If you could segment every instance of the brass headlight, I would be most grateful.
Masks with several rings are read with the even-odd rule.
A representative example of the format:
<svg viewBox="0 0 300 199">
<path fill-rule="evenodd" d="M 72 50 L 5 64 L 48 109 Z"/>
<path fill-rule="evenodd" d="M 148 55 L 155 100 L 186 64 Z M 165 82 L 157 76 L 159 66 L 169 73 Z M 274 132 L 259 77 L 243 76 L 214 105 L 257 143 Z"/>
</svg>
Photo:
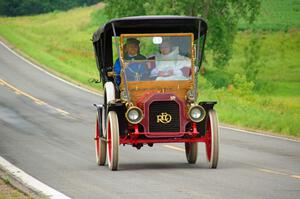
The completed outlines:
<svg viewBox="0 0 300 199">
<path fill-rule="evenodd" d="M 195 98 L 193 90 L 188 90 L 187 95 L 188 96 L 186 96 L 188 100 L 194 102 L 195 100 Z"/>
<path fill-rule="evenodd" d="M 129 122 L 133 124 L 135 124 L 140 123 L 143 118 L 143 113 L 141 109 L 135 106 L 133 106 L 129 108 L 125 114 L 125 116 L 128 121 Z"/>
<path fill-rule="evenodd" d="M 190 107 L 188 114 L 190 118 L 193 122 L 197 122 L 197 123 L 202 121 L 205 117 L 206 116 L 206 112 L 204 108 L 202 106 L 198 105 L 194 105 Z"/>
</svg>

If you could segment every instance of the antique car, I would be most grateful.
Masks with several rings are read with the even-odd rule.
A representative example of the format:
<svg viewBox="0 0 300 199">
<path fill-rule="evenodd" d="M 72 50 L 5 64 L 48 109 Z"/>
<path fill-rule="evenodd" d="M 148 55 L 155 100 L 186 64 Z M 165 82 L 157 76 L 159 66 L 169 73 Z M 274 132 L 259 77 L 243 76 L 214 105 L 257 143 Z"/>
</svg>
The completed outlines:
<svg viewBox="0 0 300 199">
<path fill-rule="evenodd" d="M 218 163 L 219 146 L 218 125 L 217 113 L 214 109 L 215 101 L 204 101 L 198 102 L 198 78 L 203 55 L 207 28 L 207 24 L 202 18 L 182 16 L 141 16 L 137 17 L 129 17 L 111 20 L 93 34 L 93 43 L 97 65 L 104 90 L 104 102 L 96 104 L 97 112 L 95 130 L 95 142 L 96 160 L 98 165 L 105 165 L 107 156 L 109 169 L 118 170 L 119 145 L 131 145 L 139 149 L 145 145 L 152 146 L 157 143 L 184 143 L 187 162 L 195 165 L 197 158 L 198 142 L 204 142 L 209 168 L 216 168 Z M 133 46 L 138 56 L 129 54 Z"/>
</svg>

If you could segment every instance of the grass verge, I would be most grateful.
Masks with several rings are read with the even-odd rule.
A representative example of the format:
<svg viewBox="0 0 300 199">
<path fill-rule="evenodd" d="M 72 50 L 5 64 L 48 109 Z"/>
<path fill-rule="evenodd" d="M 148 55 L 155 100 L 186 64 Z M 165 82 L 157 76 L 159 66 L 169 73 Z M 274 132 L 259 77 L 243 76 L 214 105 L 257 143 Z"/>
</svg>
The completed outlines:
<svg viewBox="0 0 300 199">
<path fill-rule="evenodd" d="M 30 199 L 31 197 L 26 195 L 18 190 L 12 186 L 11 185 L 9 181 L 4 179 L 0 178 L 0 199 Z"/>
</svg>

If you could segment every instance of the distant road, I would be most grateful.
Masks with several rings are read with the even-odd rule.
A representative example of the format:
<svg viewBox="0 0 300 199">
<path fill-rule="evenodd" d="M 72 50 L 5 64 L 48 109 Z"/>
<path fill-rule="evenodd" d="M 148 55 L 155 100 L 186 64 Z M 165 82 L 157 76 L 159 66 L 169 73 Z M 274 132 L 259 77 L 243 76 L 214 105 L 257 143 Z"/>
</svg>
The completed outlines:
<svg viewBox="0 0 300 199">
<path fill-rule="evenodd" d="M 4 158 L 34 177 L 39 180 L 72 198 L 96 198 L 140 198 L 147 199 L 162 198 L 166 199 L 197 198 L 220 198 L 231 199 L 238 198 L 261 199 L 270 198 L 275 199 L 300 198 L 300 143 L 292 141 L 237 132 L 221 128 L 221 139 L 219 167 L 215 170 L 208 169 L 203 145 L 199 148 L 198 162 L 195 166 L 187 164 L 182 144 L 166 145 L 158 144 L 151 148 L 146 146 L 138 151 L 130 146 L 120 147 L 120 171 L 112 172 L 106 167 L 96 166 L 93 139 L 94 130 L 95 110 L 92 104 L 101 102 L 102 98 L 97 95 L 84 91 L 65 83 L 33 67 L 16 56 L 0 44 L 0 155 Z"/>
</svg>

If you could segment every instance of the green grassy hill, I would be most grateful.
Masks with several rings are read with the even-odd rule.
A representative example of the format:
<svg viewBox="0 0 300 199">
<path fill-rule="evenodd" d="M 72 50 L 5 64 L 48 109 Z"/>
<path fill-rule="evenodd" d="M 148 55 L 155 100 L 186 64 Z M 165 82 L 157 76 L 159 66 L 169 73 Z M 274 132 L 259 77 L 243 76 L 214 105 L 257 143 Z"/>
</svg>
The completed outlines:
<svg viewBox="0 0 300 199">
<path fill-rule="evenodd" d="M 241 66 L 245 63 L 245 57 L 244 48 L 248 45 L 253 33 L 245 32 L 240 32 L 237 37 L 234 46 L 234 55 L 227 68 L 223 71 L 217 71 L 208 63 L 206 64 L 207 70 L 207 74 L 200 84 L 205 88 L 202 99 L 208 98 L 213 99 L 218 99 L 219 102 L 218 109 L 221 122 L 252 128 L 266 130 L 294 136 L 300 136 L 299 130 L 300 126 L 299 120 L 300 116 L 300 59 L 299 55 L 300 49 L 300 31 L 281 32 L 275 32 L 260 32 L 256 37 L 260 44 L 260 48 L 258 54 L 260 69 L 255 84 L 258 87 L 248 91 L 249 82 L 241 81 L 235 86 L 234 78 L 236 74 L 241 76 L 246 73 Z M 228 87 L 215 88 L 220 80 L 228 81 Z"/>
<path fill-rule="evenodd" d="M 90 82 L 90 79 L 94 78 L 98 79 L 98 74 L 96 70 L 93 49 L 91 40 L 93 32 L 102 24 L 107 20 L 101 11 L 93 14 L 96 10 L 104 6 L 100 5 L 91 7 L 78 8 L 65 12 L 57 12 L 35 16 L 10 18 L 12 17 L 4 17 L 0 18 L 0 36 L 12 45 L 12 47 L 20 51 L 24 54 L 45 67 L 69 80 L 78 82 L 83 85 L 96 86 Z M 94 15 L 98 15 L 93 20 L 92 19 Z"/>
<path fill-rule="evenodd" d="M 253 129 L 259 129 L 299 137 L 300 124 L 298 121 L 300 117 L 300 59 L 299 4 L 297 0 L 289 0 L 282 2 L 278 0 L 263 0 L 261 12 L 257 22 L 253 25 L 258 32 L 254 33 L 248 30 L 239 32 L 235 41 L 233 57 L 225 71 L 219 71 L 212 67 L 208 54 L 208 62 L 204 64 L 207 70 L 205 76 L 200 78 L 200 99 L 217 99 L 219 102 L 216 108 L 219 114 L 220 121 L 224 123 L 241 126 Z M 56 12 L 37 16 L 10 18 L 0 17 L 0 36 L 9 43 L 16 50 L 20 51 L 26 56 L 55 73 L 67 79 L 89 87 L 101 89 L 99 85 L 91 82 L 93 78 L 98 79 L 91 38 L 94 31 L 107 20 L 100 4 L 96 6 L 75 9 L 65 12 Z M 256 80 L 254 89 L 248 89 L 252 86 L 241 78 L 245 72 L 241 66 L 245 63 L 245 48 L 254 37 L 260 42 L 257 54 L 260 66 L 260 70 Z M 248 29 L 252 27 L 241 23 L 239 28 Z M 282 29 L 282 24 L 288 25 Z"/>
<path fill-rule="evenodd" d="M 261 4 L 260 13 L 257 19 L 253 25 L 249 25 L 242 21 L 239 28 L 243 30 L 251 28 L 258 30 L 269 30 L 278 31 L 280 30 L 285 31 L 289 29 L 300 29 L 300 0 L 261 0 Z"/>
</svg>

